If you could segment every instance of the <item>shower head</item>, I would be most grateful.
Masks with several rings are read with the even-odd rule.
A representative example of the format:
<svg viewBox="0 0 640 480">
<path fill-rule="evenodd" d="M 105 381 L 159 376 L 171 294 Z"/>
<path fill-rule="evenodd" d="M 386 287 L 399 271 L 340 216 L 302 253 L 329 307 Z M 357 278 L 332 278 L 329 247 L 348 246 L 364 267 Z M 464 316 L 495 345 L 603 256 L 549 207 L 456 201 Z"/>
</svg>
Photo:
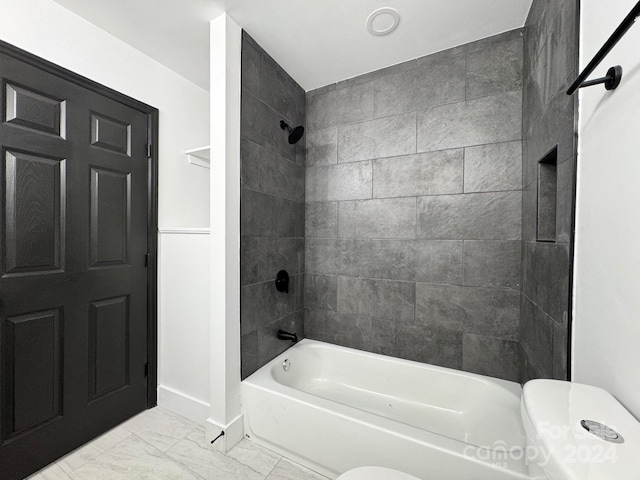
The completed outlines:
<svg viewBox="0 0 640 480">
<path fill-rule="evenodd" d="M 304 126 L 298 126 L 292 129 L 287 123 L 281 120 L 280 123 L 280 128 L 284 130 L 286 129 L 289 133 L 288 138 L 288 142 L 292 145 L 297 143 L 301 139 L 304 134 Z"/>
</svg>

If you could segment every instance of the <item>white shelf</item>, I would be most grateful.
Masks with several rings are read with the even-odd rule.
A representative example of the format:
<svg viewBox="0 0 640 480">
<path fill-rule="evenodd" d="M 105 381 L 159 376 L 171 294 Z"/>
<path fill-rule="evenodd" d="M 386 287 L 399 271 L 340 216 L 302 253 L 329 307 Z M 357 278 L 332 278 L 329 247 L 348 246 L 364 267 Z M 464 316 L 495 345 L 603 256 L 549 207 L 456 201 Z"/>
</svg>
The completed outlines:
<svg viewBox="0 0 640 480">
<path fill-rule="evenodd" d="M 188 163 L 198 166 L 206 168 L 210 168 L 210 146 L 205 146 L 207 147 L 202 147 L 186 150 L 185 153 L 187 156 Z"/>
</svg>

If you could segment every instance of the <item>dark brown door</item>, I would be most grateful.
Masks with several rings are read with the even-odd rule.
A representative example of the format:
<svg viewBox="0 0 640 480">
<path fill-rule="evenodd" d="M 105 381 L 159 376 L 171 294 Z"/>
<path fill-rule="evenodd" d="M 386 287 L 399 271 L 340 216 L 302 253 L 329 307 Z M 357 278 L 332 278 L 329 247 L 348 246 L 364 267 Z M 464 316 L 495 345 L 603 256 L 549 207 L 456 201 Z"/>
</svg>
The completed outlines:
<svg viewBox="0 0 640 480">
<path fill-rule="evenodd" d="M 0 77 L 2 92 L 2 121 L 0 125 L 1 196 L 0 283 L 0 478 L 5 480 L 22 478 L 147 407 L 145 365 L 147 361 L 147 241 L 148 203 L 147 114 L 5 54 L 0 54 Z"/>
</svg>

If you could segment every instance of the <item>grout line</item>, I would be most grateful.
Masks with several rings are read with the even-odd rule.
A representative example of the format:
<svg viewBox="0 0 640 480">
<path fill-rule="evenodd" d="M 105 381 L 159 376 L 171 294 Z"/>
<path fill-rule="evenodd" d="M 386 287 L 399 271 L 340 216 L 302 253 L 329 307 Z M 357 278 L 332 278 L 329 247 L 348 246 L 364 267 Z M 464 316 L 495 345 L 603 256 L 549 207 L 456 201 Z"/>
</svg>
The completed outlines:
<svg viewBox="0 0 640 480">
<path fill-rule="evenodd" d="M 284 457 L 282 456 L 281 455 L 279 459 L 274 466 L 269 472 L 266 476 L 265 479 L 266 480 L 271 476 L 280 463 Z"/>
<path fill-rule="evenodd" d="M 480 96 L 468 99 L 453 101 L 440 104 L 425 106 L 411 110 L 390 114 L 376 118 L 369 118 L 343 123 L 326 125 L 313 129 L 314 131 L 327 129 L 333 127 L 346 127 L 369 122 L 373 122 L 384 119 L 401 116 L 441 107 L 454 105 L 492 97 L 504 96 L 515 93 L 519 93 L 522 95 L 524 89 L 520 88 L 503 92 Z"/>
<path fill-rule="evenodd" d="M 375 157 L 350 161 L 346 161 L 328 164 L 324 164 L 310 165 L 306 167 L 307 169 L 314 168 L 325 168 L 349 164 L 380 161 L 380 160 L 397 159 L 408 157 L 414 157 L 417 155 L 430 155 L 447 152 L 452 152 L 469 148 L 494 146 L 512 143 L 522 143 L 524 139 L 521 138 L 517 139 L 505 140 L 480 144 L 461 145 L 456 147 L 444 148 L 433 150 L 417 151 L 413 153 L 404 153 L 379 157 Z M 571 159 L 571 157 L 567 157 L 562 163 Z"/>
</svg>

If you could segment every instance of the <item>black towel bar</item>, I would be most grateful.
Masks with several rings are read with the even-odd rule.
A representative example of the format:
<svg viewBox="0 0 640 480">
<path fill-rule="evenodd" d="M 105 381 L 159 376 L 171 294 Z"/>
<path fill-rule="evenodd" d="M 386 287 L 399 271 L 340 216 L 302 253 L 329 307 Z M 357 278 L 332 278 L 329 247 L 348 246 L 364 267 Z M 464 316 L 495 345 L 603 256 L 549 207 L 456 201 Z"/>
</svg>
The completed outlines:
<svg viewBox="0 0 640 480">
<path fill-rule="evenodd" d="M 602 78 L 590 81 L 585 81 L 587 78 L 603 60 L 606 56 L 627 32 L 635 22 L 636 18 L 640 15 L 640 1 L 639 1 L 595 56 L 570 87 L 567 91 L 567 95 L 571 95 L 579 88 L 600 84 L 604 83 L 608 91 L 617 88 L 622 77 L 622 68 L 619 66 L 613 67 L 607 72 L 607 76 Z"/>
</svg>

